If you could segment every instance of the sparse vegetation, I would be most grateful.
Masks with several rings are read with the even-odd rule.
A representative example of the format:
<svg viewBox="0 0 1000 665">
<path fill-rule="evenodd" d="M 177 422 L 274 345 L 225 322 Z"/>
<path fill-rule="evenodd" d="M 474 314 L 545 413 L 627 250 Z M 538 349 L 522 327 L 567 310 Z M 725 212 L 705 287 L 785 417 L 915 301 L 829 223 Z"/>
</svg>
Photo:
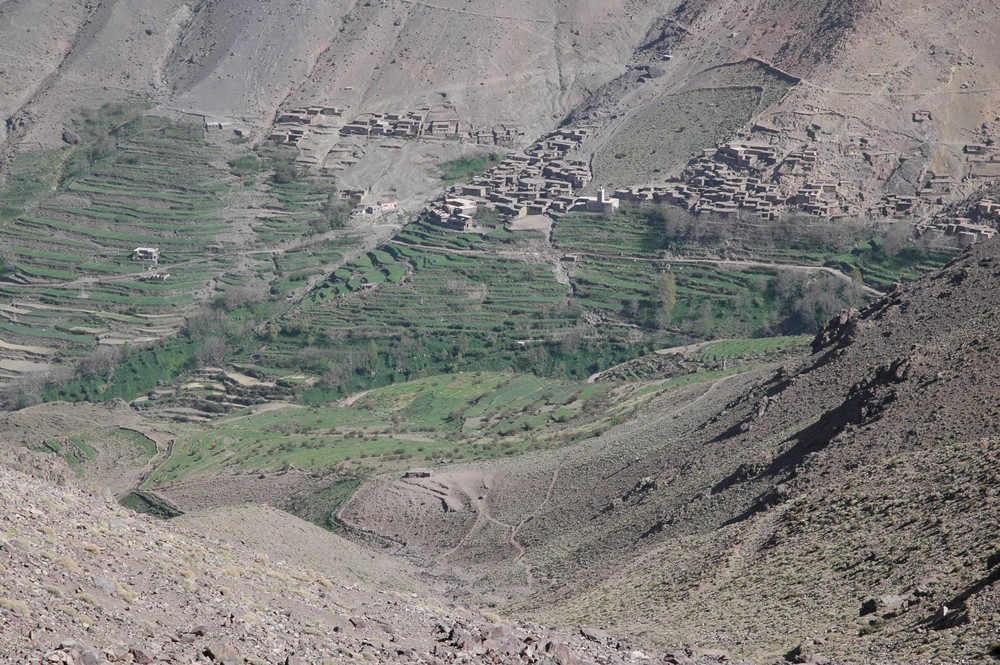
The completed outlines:
<svg viewBox="0 0 1000 665">
<path fill-rule="evenodd" d="M 253 154 L 248 154 L 232 159 L 228 162 L 232 174 L 240 177 L 257 174 L 261 169 L 261 162 L 257 155 Z"/>
<path fill-rule="evenodd" d="M 30 616 L 27 604 L 22 601 L 8 598 L 0 597 L 0 609 L 9 611 L 24 617 Z"/>
</svg>

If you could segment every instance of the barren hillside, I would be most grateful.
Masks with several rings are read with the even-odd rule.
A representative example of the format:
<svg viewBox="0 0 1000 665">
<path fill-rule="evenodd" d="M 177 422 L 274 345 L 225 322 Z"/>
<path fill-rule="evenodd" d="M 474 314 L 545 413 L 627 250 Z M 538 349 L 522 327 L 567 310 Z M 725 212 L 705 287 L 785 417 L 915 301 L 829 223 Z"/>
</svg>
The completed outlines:
<svg viewBox="0 0 1000 665">
<path fill-rule="evenodd" d="M 110 500 L 66 486 L 65 469 L 52 468 L 49 462 L 5 451 L 0 467 L 0 574 L 0 629 L 3 663 L 239 663 L 402 662 L 631 663 L 648 661 L 650 657 L 621 641 L 614 647 L 601 631 L 556 633 L 526 622 L 514 622 L 449 605 L 413 579 L 408 567 L 269 508 L 247 506 L 191 515 L 168 525 L 135 514 Z"/>
<path fill-rule="evenodd" d="M 270 663 L 379 662 L 580 665 L 639 663 L 974 663 L 1000 658 L 1000 288 L 1000 124 L 1000 5 L 996 2 L 721 0 L 0 0 L 0 401 L 0 496 L 0 662 Z M 170 523 L 135 514 L 116 501 L 169 515 L 190 511 Z M 852 305 L 814 336 L 817 326 L 846 303 Z"/>
</svg>

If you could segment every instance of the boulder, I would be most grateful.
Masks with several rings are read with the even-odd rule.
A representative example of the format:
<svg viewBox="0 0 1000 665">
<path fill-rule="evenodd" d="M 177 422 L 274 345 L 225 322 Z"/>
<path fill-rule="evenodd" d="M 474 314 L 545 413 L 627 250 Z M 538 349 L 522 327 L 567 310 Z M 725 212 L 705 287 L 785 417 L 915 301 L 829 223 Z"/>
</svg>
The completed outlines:
<svg viewBox="0 0 1000 665">
<path fill-rule="evenodd" d="M 608 634 L 600 630 L 587 627 L 580 627 L 580 633 L 587 640 L 601 644 L 605 644 L 609 638 Z"/>
<path fill-rule="evenodd" d="M 134 647 L 130 650 L 134 662 L 140 665 L 147 665 L 153 662 L 154 655 L 144 647 Z"/>
<path fill-rule="evenodd" d="M 216 643 L 210 643 L 203 651 L 203 655 L 209 658 L 211 661 L 220 665 L 243 665 L 243 660 L 235 650 L 229 644 L 218 642 Z"/>
<path fill-rule="evenodd" d="M 78 134 L 69 130 L 63 130 L 62 135 L 62 140 L 66 143 L 71 145 L 75 145 L 81 143 L 81 136 Z"/>
</svg>

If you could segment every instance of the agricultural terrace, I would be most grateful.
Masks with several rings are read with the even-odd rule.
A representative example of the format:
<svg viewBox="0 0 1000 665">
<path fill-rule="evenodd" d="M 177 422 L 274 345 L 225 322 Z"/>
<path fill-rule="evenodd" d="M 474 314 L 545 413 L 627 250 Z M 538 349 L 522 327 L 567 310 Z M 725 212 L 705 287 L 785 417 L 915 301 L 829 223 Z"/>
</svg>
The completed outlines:
<svg viewBox="0 0 1000 665">
<path fill-rule="evenodd" d="M 82 476 L 88 464 L 92 464 L 102 455 L 106 457 L 114 456 L 116 465 L 128 464 L 133 466 L 146 463 L 156 455 L 157 449 L 155 442 L 135 430 L 114 427 L 101 429 L 83 434 L 56 439 L 46 439 L 30 446 L 32 450 L 56 454 L 63 457 L 78 476 Z"/>
<path fill-rule="evenodd" d="M 302 469 L 325 470 L 333 468 L 362 471 L 444 460 L 483 459 L 565 444 L 598 433 L 673 386 L 590 384 L 503 373 L 479 372 L 436 376 L 377 389 L 337 405 L 307 408 L 292 406 L 251 415 L 217 420 L 179 436 L 172 453 L 157 469 L 143 487 L 154 488 L 204 473 L 272 470 L 287 466 Z"/>
<path fill-rule="evenodd" d="M 252 285 L 258 299 L 306 289 L 309 279 L 333 271 L 361 238 L 344 229 L 344 210 L 336 204 L 332 177 L 310 177 L 286 164 L 288 156 L 267 148 L 258 156 L 235 143 L 207 142 L 201 124 L 140 116 L 141 109 L 111 105 L 99 111 L 82 111 L 73 128 L 84 138 L 79 145 L 18 156 L 0 200 L 0 233 L 4 248 L 0 270 L 0 380 L 11 379 L 90 356 L 97 345 L 120 347 L 122 368 L 109 367 L 107 376 L 83 376 L 72 385 L 46 388 L 48 399 L 90 399 L 130 398 L 191 367 L 198 341 L 175 338 L 187 319 L 216 298 L 229 309 L 240 306 L 239 298 L 227 298 L 225 293 Z M 132 259 L 135 247 L 159 248 L 158 262 Z M 231 349 L 251 351 L 248 339 L 229 339 Z M 262 313 L 242 310 L 234 316 L 242 322 Z M 220 326 L 219 334 L 228 335 L 238 326 Z M 128 353 L 154 343 L 159 345 L 139 353 Z"/>
<path fill-rule="evenodd" d="M 915 275 L 941 258 L 922 254 L 915 247 L 888 257 L 879 238 L 840 237 L 826 229 L 778 242 L 753 225 L 737 226 L 724 236 L 710 223 L 694 241 L 689 228 L 654 211 L 624 210 L 611 217 L 576 212 L 557 220 L 551 234 L 510 232 L 501 219 L 486 214 L 478 220 L 476 232 L 460 233 L 420 219 L 407 226 L 392 241 L 338 267 L 272 328 L 271 344 L 256 358 L 264 371 L 277 377 L 298 366 L 323 378 L 318 389 L 306 392 L 309 403 L 318 403 L 340 394 L 444 371 L 516 369 L 565 378 L 582 378 L 655 348 L 714 338 L 758 338 L 811 331 L 843 307 L 862 303 L 861 280 L 867 275 L 873 285 Z M 740 264 L 741 238 L 757 244 L 774 263 Z M 712 258 L 737 254 L 735 260 Z"/>
<path fill-rule="evenodd" d="M 34 167 L 36 181 L 58 184 L 54 191 L 36 189 L 26 197 L 16 180 L 5 211 L 22 205 L 23 210 L 0 229 L 14 269 L 0 285 L 0 302 L 3 308 L 0 335 L 9 343 L 69 356 L 87 353 L 98 341 L 105 344 L 141 343 L 160 339 L 176 331 L 186 311 L 207 297 L 209 281 L 231 269 L 232 258 L 218 238 L 228 228 L 219 214 L 228 186 L 209 163 L 215 155 L 204 142 L 200 125 L 181 124 L 146 117 L 127 123 L 113 131 L 114 149 L 103 152 L 88 144 L 28 157 L 14 167 L 19 174 Z M 140 246 L 161 248 L 159 265 L 131 259 L 133 249 Z M 30 206 L 23 203 L 32 195 Z"/>
</svg>

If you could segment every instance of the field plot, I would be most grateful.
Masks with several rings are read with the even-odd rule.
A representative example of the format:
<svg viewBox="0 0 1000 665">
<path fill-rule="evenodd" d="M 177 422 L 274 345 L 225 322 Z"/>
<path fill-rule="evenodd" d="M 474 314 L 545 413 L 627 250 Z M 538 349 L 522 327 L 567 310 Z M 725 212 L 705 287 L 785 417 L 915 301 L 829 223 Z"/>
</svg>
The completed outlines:
<svg viewBox="0 0 1000 665">
<path fill-rule="evenodd" d="M 767 338 L 747 339 L 719 340 L 705 344 L 692 353 L 690 357 L 707 362 L 722 360 L 767 357 L 775 353 L 807 349 L 812 340 L 812 336 L 780 336 Z"/>
<path fill-rule="evenodd" d="M 581 256 L 570 273 L 574 291 L 574 302 L 586 308 L 601 310 L 623 324 L 641 325 L 646 328 L 675 326 L 694 338 L 767 335 L 779 314 L 772 292 L 777 271 L 765 268 L 732 269 L 716 266 L 689 265 L 628 259 Z M 658 280 L 667 271 L 675 278 L 676 298 L 667 318 L 655 319 L 661 303 Z"/>
<path fill-rule="evenodd" d="M 666 173 L 683 166 L 692 155 L 703 147 L 716 145 L 730 137 L 759 111 L 778 101 L 790 84 L 755 63 L 740 63 L 714 68 L 701 77 L 698 88 L 662 94 L 626 115 L 622 124 L 594 156 L 592 167 L 599 182 L 628 183 L 654 182 Z"/>
<path fill-rule="evenodd" d="M 137 431 L 129 429 L 116 427 L 95 430 L 87 433 L 55 439 L 46 439 L 30 446 L 35 451 L 53 453 L 64 457 L 71 468 L 75 470 L 78 476 L 83 476 L 87 467 L 100 461 L 106 464 L 123 464 L 136 465 L 150 460 L 156 455 L 157 449 L 155 442 Z"/>
<path fill-rule="evenodd" d="M 78 356 L 97 343 L 116 345 L 157 341 L 176 332 L 186 311 L 210 296 L 209 281 L 231 269 L 232 260 L 217 238 L 228 228 L 219 214 L 229 188 L 222 174 L 209 164 L 217 156 L 203 140 L 201 126 L 144 117 L 117 129 L 115 149 L 107 154 L 91 154 L 86 168 L 79 166 L 80 155 L 69 151 L 62 162 L 36 155 L 25 159 L 63 167 L 63 184 L 54 191 L 33 190 L 34 201 L 0 229 L 15 269 L 0 285 L 0 302 L 9 303 L 0 326 L 0 334 L 10 343 Z M 132 259 L 137 246 L 160 249 L 158 262 Z M 5 211 L 21 205 L 15 192 L 5 203 Z M 31 168 L 22 163 L 14 170 Z M 75 177 L 64 179 L 70 170 Z"/>
<path fill-rule="evenodd" d="M 513 356 L 535 341 L 544 341 L 575 327 L 582 312 L 569 306 L 569 288 L 556 281 L 552 263 L 521 260 L 490 253 L 462 254 L 392 242 L 343 265 L 304 298 L 296 310 L 279 320 L 281 334 L 258 357 L 258 362 L 282 374 L 299 362 L 303 348 L 313 346 L 330 356 L 329 362 L 338 368 L 354 362 L 347 375 L 340 377 L 349 390 L 402 379 L 416 371 L 437 372 L 454 365 L 477 369 L 476 362 L 491 363 L 478 369 L 510 368 Z M 374 383 L 362 384 L 353 373 L 375 375 Z"/>
<path fill-rule="evenodd" d="M 171 484 L 193 475 L 273 470 L 290 467 L 307 470 L 354 469 L 361 465 L 370 470 L 446 460 L 479 459 L 511 455 L 527 450 L 568 443 L 597 433 L 672 386 L 588 384 L 501 373 L 477 372 L 452 375 L 440 375 L 376 389 L 336 404 L 306 408 L 291 406 L 246 416 L 222 419 L 181 436 L 176 442 L 172 456 L 164 461 L 144 485 L 147 489 Z"/>
<path fill-rule="evenodd" d="M 482 212 L 474 216 L 475 232 L 460 232 L 449 229 L 422 219 L 407 225 L 394 239 L 396 243 L 461 251 L 492 251 L 502 249 L 511 249 L 546 241 L 545 234 L 535 231 L 509 231 L 503 217 L 497 213 Z"/>
<path fill-rule="evenodd" d="M 610 218 L 598 214 L 578 213 L 570 213 L 559 219 L 553 226 L 553 243 L 562 250 L 569 252 L 587 252 L 614 255 L 640 256 L 654 258 L 666 247 L 666 238 L 662 226 L 654 223 L 648 216 L 637 211 L 620 211 Z"/>
<path fill-rule="evenodd" d="M 263 184 L 262 189 L 265 198 L 260 215 L 254 227 L 258 242 L 268 244 L 297 241 L 312 234 L 329 229 L 329 220 L 325 219 L 321 211 L 335 190 L 333 183 L 329 179 L 297 180 L 292 182 L 280 183 L 270 179 Z"/>
<path fill-rule="evenodd" d="M 358 244 L 357 239 L 351 238 L 329 239 L 295 248 L 275 255 L 274 264 L 277 276 L 273 284 L 274 288 L 281 292 L 287 292 L 303 284 L 310 278 L 322 274 L 323 267 L 338 265 L 343 261 L 343 250 Z"/>
</svg>

